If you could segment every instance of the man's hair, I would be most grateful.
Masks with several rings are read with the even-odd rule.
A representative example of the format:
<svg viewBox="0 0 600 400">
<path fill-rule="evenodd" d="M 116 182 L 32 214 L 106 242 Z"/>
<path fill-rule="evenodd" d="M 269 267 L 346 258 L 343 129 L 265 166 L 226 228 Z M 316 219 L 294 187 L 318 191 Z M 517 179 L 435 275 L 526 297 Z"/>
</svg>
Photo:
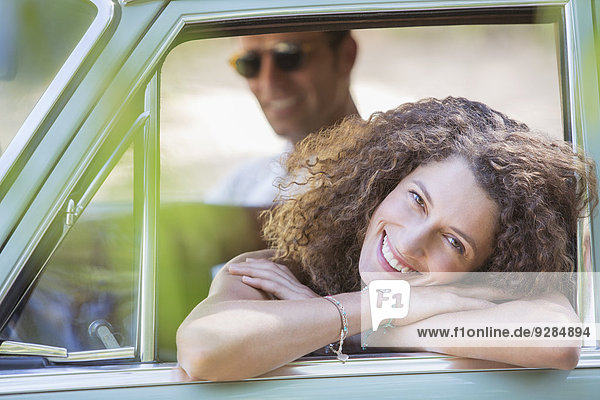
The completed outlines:
<svg viewBox="0 0 600 400">
<path fill-rule="evenodd" d="M 521 272 L 552 271 L 565 272 L 573 269 L 575 255 L 573 250 L 578 218 L 594 208 L 597 202 L 597 186 L 594 162 L 562 140 L 554 141 L 529 131 L 528 127 L 481 103 L 448 96 L 445 100 L 427 99 L 414 103 L 408 103 L 388 112 L 376 113 L 367 121 L 351 116 L 335 127 L 307 136 L 289 157 L 287 164 L 290 175 L 298 178 L 290 186 L 299 186 L 298 196 L 280 199 L 273 209 L 264 213 L 264 235 L 269 244 L 277 250 L 277 259 L 287 264 L 303 282 L 321 294 L 360 290 L 358 264 L 361 248 L 370 219 L 377 207 L 400 181 L 419 166 L 457 156 L 466 161 L 479 184 L 498 205 L 499 213 L 493 253 L 478 270 L 494 272 L 505 271 Z"/>
</svg>

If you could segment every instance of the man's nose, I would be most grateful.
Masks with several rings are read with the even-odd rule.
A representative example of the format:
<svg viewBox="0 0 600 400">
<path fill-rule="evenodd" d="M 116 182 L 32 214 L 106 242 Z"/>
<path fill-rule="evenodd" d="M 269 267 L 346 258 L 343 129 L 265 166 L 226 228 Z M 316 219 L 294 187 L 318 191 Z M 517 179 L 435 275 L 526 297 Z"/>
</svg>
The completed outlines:
<svg viewBox="0 0 600 400">
<path fill-rule="evenodd" d="M 285 78 L 285 72 L 278 68 L 275 63 L 273 57 L 267 52 L 261 56 L 261 66 L 258 77 L 259 83 L 263 88 L 268 88 L 276 86 Z"/>
</svg>

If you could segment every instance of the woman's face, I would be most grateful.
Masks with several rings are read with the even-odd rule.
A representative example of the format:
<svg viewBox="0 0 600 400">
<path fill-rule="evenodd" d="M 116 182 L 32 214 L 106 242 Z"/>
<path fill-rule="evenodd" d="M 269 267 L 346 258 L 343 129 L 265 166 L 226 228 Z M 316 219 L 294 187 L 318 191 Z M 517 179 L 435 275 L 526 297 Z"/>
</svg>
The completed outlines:
<svg viewBox="0 0 600 400">
<path fill-rule="evenodd" d="M 370 221 L 360 255 L 359 268 L 362 278 L 367 282 L 376 279 L 377 273 L 397 273 L 394 279 L 413 278 L 418 273 L 436 275 L 435 282 L 451 281 L 447 274 L 436 273 L 475 271 L 492 254 L 494 238 L 498 217 L 498 206 L 477 183 L 467 164 L 462 158 L 456 157 L 439 162 L 434 162 L 420 166 L 401 181 L 398 185 L 382 202 L 375 211 Z"/>
</svg>

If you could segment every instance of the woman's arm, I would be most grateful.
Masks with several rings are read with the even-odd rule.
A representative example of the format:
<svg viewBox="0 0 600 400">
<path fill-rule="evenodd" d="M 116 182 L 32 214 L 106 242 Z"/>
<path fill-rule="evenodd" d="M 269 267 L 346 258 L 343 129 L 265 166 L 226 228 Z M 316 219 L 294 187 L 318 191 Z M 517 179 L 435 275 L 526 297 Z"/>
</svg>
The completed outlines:
<svg viewBox="0 0 600 400">
<path fill-rule="evenodd" d="M 221 380 L 235 380 L 256 376 L 274 369 L 319 348 L 339 340 L 342 325 L 338 308 L 298 282 L 287 268 L 267 260 L 253 260 L 270 257 L 273 253 L 267 251 L 242 255 L 231 261 L 217 275 L 211 286 L 208 297 L 193 310 L 178 329 L 177 336 L 178 360 L 182 368 L 194 379 Z M 485 307 L 492 303 L 478 299 L 461 298 L 451 293 L 451 298 L 444 297 L 445 301 L 440 303 L 439 298 L 427 297 L 427 307 L 415 307 L 410 317 L 419 320 L 438 313 Z M 344 306 L 348 319 L 348 337 L 370 328 L 370 316 L 368 305 L 361 307 L 361 292 L 338 294 L 334 296 Z"/>
<path fill-rule="evenodd" d="M 333 304 L 317 295 L 299 282 L 286 267 L 261 258 L 271 257 L 274 253 L 265 251 L 245 254 L 231 261 L 216 277 L 211 286 L 209 296 L 194 309 L 181 325 L 177 334 L 178 360 L 186 372 L 195 379 L 221 380 L 243 379 L 267 372 L 328 344 L 339 340 L 341 322 L 338 310 Z M 411 310 L 408 319 L 416 321 L 444 312 L 452 312 L 490 307 L 494 304 L 482 299 L 464 297 L 446 290 L 441 293 L 437 290 L 435 296 L 423 295 Z M 368 302 L 361 303 L 361 292 L 338 294 L 334 296 L 345 308 L 348 318 L 348 337 L 370 328 L 370 315 Z M 434 288 L 422 288 L 417 291 L 430 292 Z"/>
<path fill-rule="evenodd" d="M 270 300 L 271 296 L 265 292 L 242 282 L 242 276 L 230 274 L 226 267 L 215 277 L 208 297 L 195 308 L 180 326 L 177 333 L 178 360 L 183 369 L 194 379 L 223 380 L 237 380 L 259 375 L 276 368 L 316 349 L 339 339 L 341 324 L 339 313 L 334 305 L 320 297 L 297 300 Z M 355 293 L 334 296 L 344 305 L 348 313 L 349 335 L 360 332 L 360 297 Z M 228 264 L 244 261 L 248 257 L 266 257 L 269 253 L 250 253 L 238 257 Z"/>
<path fill-rule="evenodd" d="M 572 369 L 578 364 L 581 342 L 577 340 L 555 340 L 544 342 L 538 339 L 524 339 L 519 342 L 514 338 L 506 340 L 503 347 L 493 347 L 493 343 L 484 347 L 474 347 L 478 344 L 472 340 L 464 341 L 460 346 L 443 344 L 431 345 L 434 339 L 427 340 L 418 336 L 418 329 L 448 329 L 452 335 L 455 328 L 474 327 L 491 328 L 504 326 L 514 328 L 528 324 L 542 326 L 553 324 L 561 325 L 580 322 L 569 302 L 562 294 L 554 293 L 539 298 L 506 302 L 490 308 L 437 315 L 415 323 L 388 329 L 385 336 L 379 331 L 374 332 L 370 341 L 382 346 L 396 346 L 405 347 L 406 343 L 416 344 L 423 350 L 465 357 L 497 361 L 520 366 L 565 369 Z"/>
<path fill-rule="evenodd" d="M 194 379 L 223 380 L 243 379 L 267 372 L 321 347 L 338 340 L 341 326 L 340 317 L 337 308 L 302 285 L 284 268 L 267 260 L 244 261 L 248 258 L 272 257 L 270 252 L 244 254 L 231 261 L 215 278 L 208 297 L 195 308 L 181 325 L 177 333 L 178 359 L 185 371 Z M 382 346 L 403 348 L 415 338 L 417 328 L 466 325 L 474 323 L 489 325 L 500 322 L 523 323 L 540 321 L 577 322 L 575 313 L 563 296 L 526 301 L 514 301 L 499 305 L 468 295 L 479 296 L 486 290 L 475 294 L 451 287 L 417 287 L 413 290 L 409 315 L 399 323 L 408 325 L 392 329 Z M 499 361 L 524 366 L 539 367 L 572 368 L 578 359 L 578 347 L 550 348 L 512 348 L 440 347 L 420 346 L 429 351 L 437 351 L 460 356 Z M 334 297 L 343 304 L 348 314 L 349 336 L 371 328 L 369 307 L 361 307 L 361 292 L 339 294 Z M 383 333 L 381 329 L 374 334 L 374 338 Z"/>
</svg>

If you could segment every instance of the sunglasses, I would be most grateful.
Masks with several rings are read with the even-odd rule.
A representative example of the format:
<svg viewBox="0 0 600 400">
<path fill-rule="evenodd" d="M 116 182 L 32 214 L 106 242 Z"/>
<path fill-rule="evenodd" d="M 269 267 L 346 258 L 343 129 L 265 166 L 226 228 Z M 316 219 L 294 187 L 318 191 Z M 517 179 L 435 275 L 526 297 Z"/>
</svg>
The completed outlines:
<svg viewBox="0 0 600 400">
<path fill-rule="evenodd" d="M 309 43 L 300 44 L 285 42 L 279 42 L 266 51 L 270 53 L 276 67 L 282 71 L 291 72 L 300 69 L 302 66 L 307 54 L 311 51 L 311 47 Z M 250 50 L 249 51 L 232 56 L 229 61 L 230 65 L 242 76 L 246 78 L 254 78 L 258 76 L 261 68 L 262 55 L 265 51 Z"/>
</svg>

